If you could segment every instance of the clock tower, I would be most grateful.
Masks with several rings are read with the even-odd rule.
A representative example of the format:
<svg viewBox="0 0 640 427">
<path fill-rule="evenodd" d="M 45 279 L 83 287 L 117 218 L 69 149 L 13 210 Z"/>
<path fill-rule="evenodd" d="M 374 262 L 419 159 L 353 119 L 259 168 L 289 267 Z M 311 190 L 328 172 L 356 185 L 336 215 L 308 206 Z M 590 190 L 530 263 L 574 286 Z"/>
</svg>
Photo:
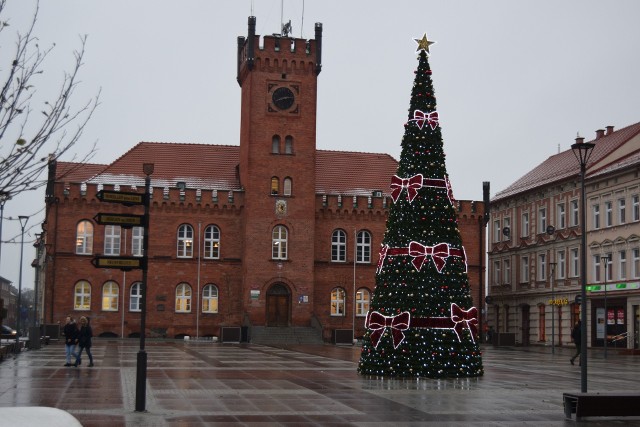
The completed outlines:
<svg viewBox="0 0 640 427">
<path fill-rule="evenodd" d="M 314 261 L 314 239 L 310 237 L 315 231 L 315 188 L 317 77 L 321 70 L 322 23 L 315 23 L 315 40 L 298 39 L 276 34 L 262 37 L 255 34 L 256 17 L 249 17 L 248 36 L 238 38 L 237 80 L 241 88 L 241 116 L 239 180 L 244 192 L 242 219 L 243 238 L 242 261 L 243 278 L 242 289 L 243 311 L 254 326 L 308 326 L 313 313 Z"/>
</svg>

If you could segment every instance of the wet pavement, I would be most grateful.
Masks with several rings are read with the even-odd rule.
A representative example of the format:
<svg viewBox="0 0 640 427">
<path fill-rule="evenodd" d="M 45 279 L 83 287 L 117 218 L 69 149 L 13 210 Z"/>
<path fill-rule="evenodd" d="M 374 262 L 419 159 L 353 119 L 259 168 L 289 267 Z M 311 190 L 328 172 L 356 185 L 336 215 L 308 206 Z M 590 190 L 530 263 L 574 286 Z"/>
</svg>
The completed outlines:
<svg viewBox="0 0 640 427">
<path fill-rule="evenodd" d="M 580 368 L 569 363 L 572 348 L 556 348 L 554 355 L 549 347 L 497 348 L 486 346 L 482 348 L 485 373 L 484 377 L 465 379 L 395 379 L 362 377 L 355 372 L 360 348 L 326 345 L 301 345 L 285 349 L 249 344 L 224 344 L 200 341 L 146 341 L 148 364 L 146 388 L 146 412 L 135 412 L 138 340 L 96 339 L 93 348 L 95 367 L 87 368 L 88 359 L 84 357 L 81 367 L 64 367 L 64 345 L 53 343 L 38 350 L 24 351 L 16 357 L 10 356 L 0 363 L 0 407 L 27 406 L 47 406 L 66 410 L 86 426 L 272 426 L 279 425 L 302 426 L 529 426 L 639 426 L 640 420 L 590 420 L 578 422 L 565 419 L 562 403 L 562 393 L 580 391 Z M 619 355 L 611 348 L 606 361 L 601 351 L 589 351 L 588 391 L 640 391 L 640 356 Z"/>
</svg>

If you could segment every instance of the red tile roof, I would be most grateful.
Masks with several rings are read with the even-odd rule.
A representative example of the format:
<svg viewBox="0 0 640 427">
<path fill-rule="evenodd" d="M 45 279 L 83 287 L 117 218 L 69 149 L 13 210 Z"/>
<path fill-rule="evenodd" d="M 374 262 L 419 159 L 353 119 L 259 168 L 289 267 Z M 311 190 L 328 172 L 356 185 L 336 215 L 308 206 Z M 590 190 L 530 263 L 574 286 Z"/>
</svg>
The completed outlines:
<svg viewBox="0 0 640 427">
<path fill-rule="evenodd" d="M 392 176 L 396 174 L 398 163 L 394 158 L 387 154 L 338 151 L 331 151 L 317 150 L 316 155 L 316 194 L 325 194 L 371 195 L 372 190 L 379 190 L 388 195 Z"/>
<path fill-rule="evenodd" d="M 525 192 L 556 182 L 568 179 L 578 175 L 580 171 L 578 162 L 572 150 L 570 149 L 551 156 L 505 189 L 499 192 L 491 200 L 496 201 L 521 193 Z M 592 175 L 602 169 L 611 166 L 611 163 L 604 163 L 608 155 L 619 148 L 640 133 L 640 122 L 589 142 L 596 143 L 587 166 L 587 176 Z"/>
<path fill-rule="evenodd" d="M 85 182 L 105 168 L 106 166 L 102 164 L 91 164 L 87 163 L 83 164 L 79 163 L 64 162 L 58 161 L 56 167 L 56 180 L 71 183 L 80 183 Z"/>
<path fill-rule="evenodd" d="M 240 185 L 236 177 L 236 167 L 239 163 L 240 146 L 146 142 L 141 142 L 109 165 L 84 165 L 79 169 L 75 163 L 59 163 L 57 176 L 62 177 L 61 172 L 76 168 L 62 180 L 66 182 L 86 182 L 113 185 L 127 185 L 144 186 L 144 176 L 141 166 L 145 163 L 154 163 L 154 171 L 152 177 L 152 187 L 174 187 L 177 182 L 185 182 L 188 188 L 200 188 L 204 190 L 241 190 Z M 395 174 L 398 166 L 397 161 L 388 154 L 317 150 L 316 155 L 316 194 L 370 195 L 373 190 L 379 190 L 388 195 L 391 176 Z"/>
</svg>

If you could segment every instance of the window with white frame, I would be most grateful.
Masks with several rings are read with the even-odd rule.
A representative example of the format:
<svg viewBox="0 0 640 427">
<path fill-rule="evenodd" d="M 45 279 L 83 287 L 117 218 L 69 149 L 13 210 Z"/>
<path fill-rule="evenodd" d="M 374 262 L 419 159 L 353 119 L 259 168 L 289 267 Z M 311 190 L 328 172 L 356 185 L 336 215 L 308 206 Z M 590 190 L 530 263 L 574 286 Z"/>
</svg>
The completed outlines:
<svg viewBox="0 0 640 427">
<path fill-rule="evenodd" d="M 371 234 L 367 231 L 361 231 L 357 233 L 356 250 L 356 263 L 371 263 Z"/>
<path fill-rule="evenodd" d="M 346 233 L 342 230 L 336 230 L 332 233 L 331 254 L 331 258 L 332 262 L 346 262 Z"/>
<path fill-rule="evenodd" d="M 194 234 L 193 227 L 188 224 L 183 224 L 179 226 L 177 236 L 177 258 L 193 258 L 193 244 Z"/>
<path fill-rule="evenodd" d="M 571 249 L 570 250 L 570 277 L 578 277 L 579 273 L 579 255 L 578 248 L 573 248 Z"/>
<path fill-rule="evenodd" d="M 578 200 L 571 200 L 570 203 L 570 225 L 573 226 L 578 226 L 579 222 L 579 207 Z"/>
<path fill-rule="evenodd" d="M 132 256 L 143 256 L 144 227 L 132 227 Z"/>
<path fill-rule="evenodd" d="M 520 264 L 521 270 L 521 283 L 529 283 L 529 257 L 527 256 L 522 256 L 521 259 L 521 266 Z"/>
<path fill-rule="evenodd" d="M 618 223 L 621 224 L 625 224 L 626 222 L 626 199 L 622 198 L 618 199 Z"/>
<path fill-rule="evenodd" d="M 503 231 L 506 229 L 508 229 L 510 233 L 511 232 L 510 219 L 511 218 L 507 217 L 503 219 Z M 507 237 L 507 235 L 506 235 L 502 238 L 506 241 L 509 241 L 510 239 L 510 234 Z"/>
<path fill-rule="evenodd" d="M 503 284 L 510 284 L 511 282 L 511 272 L 510 259 L 507 259 L 503 260 L 503 276 L 504 276 L 503 280 Z"/>
<path fill-rule="evenodd" d="M 93 237 L 93 225 L 90 221 L 84 220 L 78 223 L 76 231 L 76 254 L 83 255 L 92 255 Z"/>
<path fill-rule="evenodd" d="M 203 289 L 202 310 L 203 313 L 218 313 L 218 288 L 213 284 L 206 284 Z"/>
<path fill-rule="evenodd" d="M 204 235 L 204 258 L 209 259 L 220 259 L 220 229 L 215 225 L 210 225 L 205 228 Z"/>
<path fill-rule="evenodd" d="M 636 279 L 640 278 L 640 248 L 633 248 L 632 251 L 631 277 L 635 279 Z"/>
<path fill-rule="evenodd" d="M 620 250 L 618 253 L 618 272 L 617 276 L 619 280 L 623 280 L 626 279 L 626 250 Z"/>
<path fill-rule="evenodd" d="M 283 195 L 286 196 L 291 196 L 292 194 L 292 178 L 288 177 L 285 177 L 283 181 Z"/>
<path fill-rule="evenodd" d="M 494 220 L 493 227 L 494 232 L 493 235 L 493 241 L 496 242 L 500 242 L 501 240 L 501 227 L 500 220 Z"/>
<path fill-rule="evenodd" d="M 605 207 L 605 227 L 609 227 L 613 226 L 613 209 L 611 200 L 604 203 Z"/>
<path fill-rule="evenodd" d="M 595 282 L 599 282 L 602 280 L 601 269 L 602 268 L 601 263 L 601 256 L 598 254 L 594 255 L 593 256 L 593 281 Z"/>
<path fill-rule="evenodd" d="M 180 283 L 176 288 L 175 308 L 175 312 L 182 313 L 186 313 L 191 312 L 191 301 L 192 293 L 191 286 L 186 283 Z"/>
<path fill-rule="evenodd" d="M 271 149 L 272 154 L 279 154 L 280 152 L 280 136 L 278 135 L 273 135 L 272 138 L 272 151 Z"/>
<path fill-rule="evenodd" d="M 141 310 L 142 286 L 142 282 L 134 282 L 130 288 L 130 292 L 129 311 L 132 312 L 140 312 Z"/>
<path fill-rule="evenodd" d="M 556 205 L 556 225 L 555 225 L 557 229 L 562 229 L 566 228 L 566 220 L 565 203 L 560 203 Z"/>
<path fill-rule="evenodd" d="M 547 224 L 547 211 L 546 207 L 540 207 L 538 213 L 538 228 L 537 233 L 539 234 L 544 233 L 546 232 Z"/>
<path fill-rule="evenodd" d="M 74 290 L 74 309 L 76 310 L 85 311 L 90 310 L 91 302 L 91 287 L 88 281 L 80 281 L 75 284 Z"/>
<path fill-rule="evenodd" d="M 633 221 L 640 221 L 640 196 L 638 195 L 633 195 L 632 198 L 632 209 Z"/>
<path fill-rule="evenodd" d="M 556 252 L 556 260 L 557 264 L 556 269 L 556 275 L 557 279 L 565 279 L 566 275 L 566 254 L 564 250 L 563 250 Z"/>
<path fill-rule="evenodd" d="M 593 228 L 595 229 L 599 229 L 600 227 L 600 208 L 599 204 L 595 204 L 592 206 Z"/>
<path fill-rule="evenodd" d="M 494 260 L 493 265 L 493 271 L 494 285 L 500 285 L 501 275 L 501 262 L 498 260 Z"/>
<path fill-rule="evenodd" d="M 361 317 L 365 317 L 369 310 L 370 297 L 370 293 L 368 289 L 362 288 L 357 291 L 356 296 L 356 316 Z"/>
<path fill-rule="evenodd" d="M 547 276 L 546 253 L 540 253 L 542 254 L 538 254 L 538 263 L 537 267 L 538 275 L 538 281 L 545 281 L 547 280 Z"/>
<path fill-rule="evenodd" d="M 112 256 L 116 256 L 120 255 L 121 235 L 121 227 L 116 225 L 105 225 L 104 251 L 104 255 Z"/>
<path fill-rule="evenodd" d="M 272 233 L 272 259 L 287 260 L 287 251 L 288 233 L 286 227 L 279 225 L 274 227 Z"/>
<path fill-rule="evenodd" d="M 605 277 L 607 281 L 612 281 L 613 273 L 613 261 L 612 254 L 610 253 L 606 253 L 601 260 L 602 263 L 604 267 L 604 276 L 602 277 Z"/>
<path fill-rule="evenodd" d="M 108 281 L 103 284 L 102 293 L 102 311 L 118 311 L 119 291 L 119 287 L 116 282 L 112 281 Z"/>
<path fill-rule="evenodd" d="M 280 185 L 278 177 L 275 176 L 271 178 L 271 184 L 270 189 L 271 187 L 270 194 L 273 195 L 278 195 L 279 193 L 279 185 Z"/>
<path fill-rule="evenodd" d="M 334 288 L 331 292 L 331 316 L 345 316 L 345 291 L 341 288 Z"/>
<path fill-rule="evenodd" d="M 530 232 L 529 227 L 529 214 L 528 212 L 524 212 L 521 216 L 521 237 L 529 237 Z"/>
<path fill-rule="evenodd" d="M 293 137 L 288 135 L 288 136 L 285 137 L 285 154 L 293 154 Z"/>
</svg>

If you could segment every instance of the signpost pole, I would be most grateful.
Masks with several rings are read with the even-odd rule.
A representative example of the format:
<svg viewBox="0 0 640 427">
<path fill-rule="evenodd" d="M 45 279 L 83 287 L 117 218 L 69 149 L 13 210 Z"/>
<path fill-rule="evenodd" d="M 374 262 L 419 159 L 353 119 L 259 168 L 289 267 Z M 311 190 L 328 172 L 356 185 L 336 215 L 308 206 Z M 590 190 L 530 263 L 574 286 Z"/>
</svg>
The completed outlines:
<svg viewBox="0 0 640 427">
<path fill-rule="evenodd" d="M 142 165 L 145 176 L 144 215 L 143 248 L 143 264 L 142 273 L 141 296 L 140 348 L 137 357 L 136 394 L 135 412 L 145 412 L 146 404 L 146 388 L 147 366 L 147 355 L 145 349 L 146 310 L 147 306 L 146 296 L 147 290 L 148 251 L 149 241 L 149 221 L 150 199 L 150 188 L 151 180 L 150 176 L 153 172 L 154 164 L 146 163 Z"/>
</svg>

